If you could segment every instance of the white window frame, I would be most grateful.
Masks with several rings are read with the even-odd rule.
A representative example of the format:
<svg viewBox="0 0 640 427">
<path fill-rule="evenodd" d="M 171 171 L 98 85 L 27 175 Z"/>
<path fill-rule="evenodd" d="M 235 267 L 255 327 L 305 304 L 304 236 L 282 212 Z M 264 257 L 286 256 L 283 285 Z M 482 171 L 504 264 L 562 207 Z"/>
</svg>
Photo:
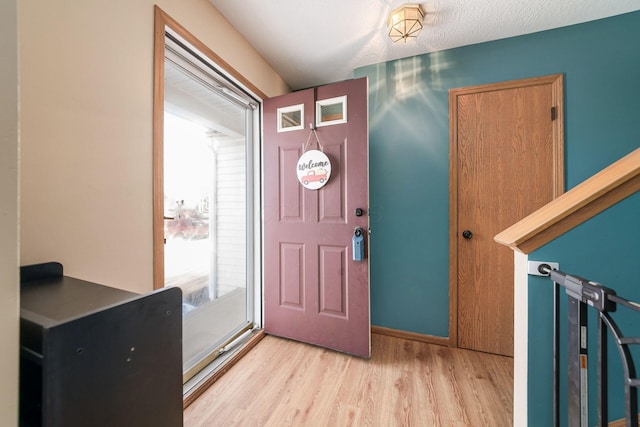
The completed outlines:
<svg viewBox="0 0 640 427">
<path fill-rule="evenodd" d="M 347 96 L 343 94 L 343 96 L 325 99 L 316 101 L 316 126 L 319 127 L 347 123 Z M 322 106 L 335 105 L 336 104 L 342 104 L 342 119 L 322 121 Z"/>
<path fill-rule="evenodd" d="M 282 107 L 277 109 L 277 131 L 278 133 L 291 131 L 302 130 L 304 129 L 304 104 L 291 105 L 293 106 Z M 285 114 L 294 111 L 300 111 L 301 117 L 299 125 L 295 126 L 282 127 L 283 122 L 282 118 Z"/>
</svg>

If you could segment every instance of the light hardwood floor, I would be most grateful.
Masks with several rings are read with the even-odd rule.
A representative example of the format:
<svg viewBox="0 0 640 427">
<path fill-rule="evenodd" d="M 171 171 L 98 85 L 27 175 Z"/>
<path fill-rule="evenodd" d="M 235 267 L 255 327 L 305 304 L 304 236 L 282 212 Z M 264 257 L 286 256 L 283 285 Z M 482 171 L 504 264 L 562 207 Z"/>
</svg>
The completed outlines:
<svg viewBox="0 0 640 427">
<path fill-rule="evenodd" d="M 267 336 L 190 406 L 184 411 L 184 426 L 385 426 L 512 426 L 513 358 L 499 356 L 373 334 L 371 359 L 367 360 L 304 344 L 271 336 Z"/>
</svg>

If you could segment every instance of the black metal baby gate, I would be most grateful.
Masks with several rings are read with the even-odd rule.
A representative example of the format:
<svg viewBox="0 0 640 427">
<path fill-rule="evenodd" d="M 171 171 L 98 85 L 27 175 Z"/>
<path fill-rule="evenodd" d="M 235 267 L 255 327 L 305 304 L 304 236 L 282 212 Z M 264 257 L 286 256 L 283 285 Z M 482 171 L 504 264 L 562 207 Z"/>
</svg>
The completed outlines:
<svg viewBox="0 0 640 427">
<path fill-rule="evenodd" d="M 547 275 L 554 283 L 554 426 L 560 426 L 559 403 L 559 359 L 558 355 L 559 345 L 559 286 L 565 287 L 567 298 L 567 314 L 568 320 L 567 343 L 568 366 L 567 375 L 567 425 L 571 427 L 577 426 L 584 427 L 588 426 L 587 331 L 587 308 L 591 306 L 598 311 L 597 378 L 598 395 L 597 426 L 608 426 L 608 397 L 607 348 L 608 332 L 612 336 L 621 358 L 624 375 L 626 418 L 626 427 L 638 426 L 638 409 L 637 392 L 640 385 L 629 346 L 635 344 L 640 344 L 640 337 L 625 337 L 609 313 L 615 312 L 618 305 L 640 313 L 640 304 L 619 297 L 613 290 L 583 278 L 552 269 L 546 263 L 538 267 L 540 273 Z"/>
</svg>

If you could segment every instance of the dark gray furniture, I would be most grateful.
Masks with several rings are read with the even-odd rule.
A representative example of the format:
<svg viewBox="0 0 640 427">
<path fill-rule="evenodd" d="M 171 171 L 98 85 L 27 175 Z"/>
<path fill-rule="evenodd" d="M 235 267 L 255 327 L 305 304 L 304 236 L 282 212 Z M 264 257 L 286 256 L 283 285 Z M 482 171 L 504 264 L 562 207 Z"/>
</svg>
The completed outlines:
<svg viewBox="0 0 640 427">
<path fill-rule="evenodd" d="M 182 299 L 180 288 L 167 288 L 144 295 L 140 295 L 65 276 L 59 262 L 21 267 L 20 370 L 20 426 L 93 426 L 182 426 Z"/>
</svg>

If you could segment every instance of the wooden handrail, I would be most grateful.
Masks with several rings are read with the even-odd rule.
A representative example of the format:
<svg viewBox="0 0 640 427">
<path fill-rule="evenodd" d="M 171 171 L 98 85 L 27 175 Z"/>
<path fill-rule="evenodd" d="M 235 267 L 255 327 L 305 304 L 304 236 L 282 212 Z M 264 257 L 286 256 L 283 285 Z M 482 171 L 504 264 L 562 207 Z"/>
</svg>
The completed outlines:
<svg viewBox="0 0 640 427">
<path fill-rule="evenodd" d="M 637 149 L 560 196 L 515 224 L 495 236 L 495 241 L 523 253 L 527 254 L 537 249 L 627 197 L 640 190 L 640 148 Z"/>
</svg>

